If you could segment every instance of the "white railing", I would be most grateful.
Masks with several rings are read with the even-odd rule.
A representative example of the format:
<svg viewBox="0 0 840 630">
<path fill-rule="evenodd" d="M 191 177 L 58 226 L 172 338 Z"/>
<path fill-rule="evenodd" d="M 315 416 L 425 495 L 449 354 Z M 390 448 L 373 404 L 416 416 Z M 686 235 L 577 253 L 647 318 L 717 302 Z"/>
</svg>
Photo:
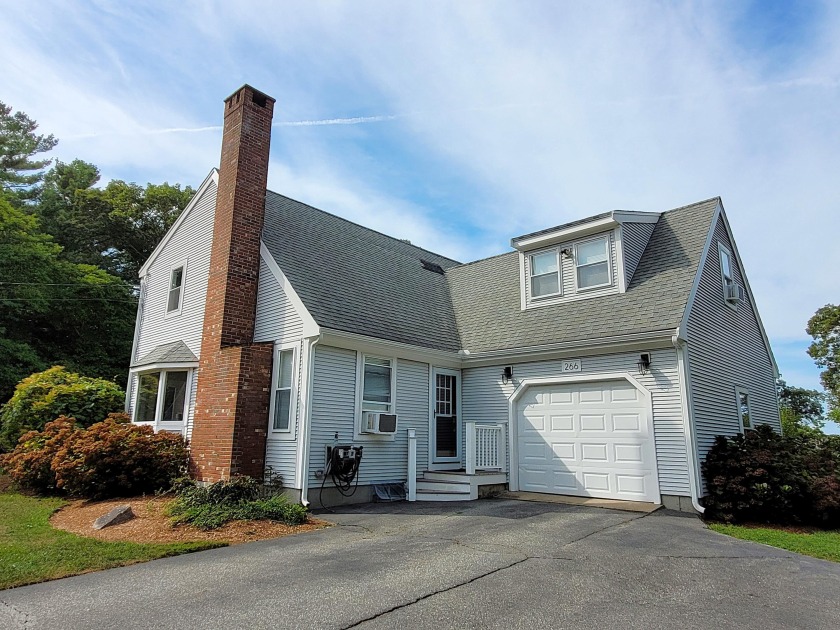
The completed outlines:
<svg viewBox="0 0 840 630">
<path fill-rule="evenodd" d="M 504 424 L 487 424 L 472 422 L 466 422 L 466 470 L 468 474 L 474 474 L 478 470 L 496 470 L 505 471 L 505 455 Z"/>
</svg>

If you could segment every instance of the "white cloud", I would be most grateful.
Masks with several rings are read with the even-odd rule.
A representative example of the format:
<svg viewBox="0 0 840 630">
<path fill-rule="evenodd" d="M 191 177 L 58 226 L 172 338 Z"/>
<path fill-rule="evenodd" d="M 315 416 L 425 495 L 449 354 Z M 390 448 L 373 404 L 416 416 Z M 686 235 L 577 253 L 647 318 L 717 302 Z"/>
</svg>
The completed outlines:
<svg viewBox="0 0 840 630">
<path fill-rule="evenodd" d="M 510 236 L 613 208 L 660 210 L 721 194 L 771 339 L 803 344 L 805 321 L 820 305 L 837 299 L 837 201 L 840 197 L 840 35 L 837 4 L 828 4 L 797 42 L 785 24 L 784 51 L 748 44 L 742 5 L 729 3 L 541 3 L 479 2 L 400 4 L 385 2 L 202 2 L 9 5 L 0 30 L 0 55 L 6 64 L 2 99 L 27 112 L 62 139 L 57 154 L 66 160 L 78 156 L 100 165 L 106 177 L 198 183 L 217 161 L 222 98 L 246 81 L 278 98 L 271 179 L 273 188 L 375 228 L 467 260 L 504 250 Z"/>
</svg>

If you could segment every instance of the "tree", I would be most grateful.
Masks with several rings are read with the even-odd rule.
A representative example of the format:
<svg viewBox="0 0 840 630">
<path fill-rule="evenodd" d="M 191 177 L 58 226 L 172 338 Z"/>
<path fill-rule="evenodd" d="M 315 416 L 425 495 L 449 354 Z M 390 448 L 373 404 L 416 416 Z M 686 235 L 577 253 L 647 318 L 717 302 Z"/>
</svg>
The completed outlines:
<svg viewBox="0 0 840 630">
<path fill-rule="evenodd" d="M 784 435 L 800 435 L 815 436 L 822 435 L 826 420 L 824 406 L 825 395 L 815 390 L 788 386 L 786 382 L 780 378 L 777 383 L 781 422 Z"/>
<path fill-rule="evenodd" d="M 124 401 L 124 392 L 116 383 L 103 379 L 86 377 L 66 370 L 63 366 L 55 366 L 47 370 L 24 378 L 17 386 L 11 399 L 0 408 L 0 449 L 13 450 L 22 434 L 31 430 L 41 431 L 50 422 L 61 416 L 73 417 L 82 426 L 86 427 L 100 421 L 109 414 L 120 411 Z"/>
<path fill-rule="evenodd" d="M 43 170 L 52 160 L 33 160 L 32 156 L 52 150 L 57 143 L 53 135 L 36 135 L 38 124 L 22 112 L 12 113 L 12 108 L 0 101 L 0 185 L 4 194 L 17 206 L 37 198 L 40 188 L 36 185 L 43 179 Z"/>
<path fill-rule="evenodd" d="M 99 178 L 99 172 L 94 165 L 77 160 L 67 164 L 60 162 L 47 174 L 40 204 L 34 208 L 44 230 L 53 235 L 64 250 L 63 257 L 71 261 L 96 265 L 132 283 L 136 282 L 139 269 L 187 205 L 194 193 L 193 188 L 167 184 L 149 184 L 144 188 L 136 184 L 117 180 L 112 181 L 103 189 L 93 188 Z"/>
<path fill-rule="evenodd" d="M 0 198 L 0 404 L 11 396 L 16 383 L 31 373 L 57 363 L 89 375 L 124 381 L 132 341 L 136 304 L 129 285 L 95 266 L 72 263 L 61 259 L 62 248 L 49 236 L 40 231 L 37 219 Z"/>
<path fill-rule="evenodd" d="M 816 364 L 824 369 L 821 374 L 821 382 L 827 393 L 831 418 L 840 423 L 840 306 L 828 304 L 818 310 L 808 322 L 806 332 L 815 339 L 806 352 L 814 359 Z"/>
</svg>

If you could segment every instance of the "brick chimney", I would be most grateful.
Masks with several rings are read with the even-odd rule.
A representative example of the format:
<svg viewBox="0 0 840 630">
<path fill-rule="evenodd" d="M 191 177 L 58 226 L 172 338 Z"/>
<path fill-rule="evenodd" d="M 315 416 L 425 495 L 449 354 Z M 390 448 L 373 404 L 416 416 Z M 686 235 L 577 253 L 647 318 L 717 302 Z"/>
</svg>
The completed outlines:
<svg viewBox="0 0 840 630">
<path fill-rule="evenodd" d="M 225 101 L 221 160 L 196 396 L 195 415 L 190 447 L 192 473 L 198 480 L 212 482 L 240 475 L 262 478 L 264 469 L 273 348 L 272 343 L 254 343 L 253 339 L 260 264 L 260 241 L 264 219 L 271 125 L 275 100 L 245 84 Z"/>
</svg>

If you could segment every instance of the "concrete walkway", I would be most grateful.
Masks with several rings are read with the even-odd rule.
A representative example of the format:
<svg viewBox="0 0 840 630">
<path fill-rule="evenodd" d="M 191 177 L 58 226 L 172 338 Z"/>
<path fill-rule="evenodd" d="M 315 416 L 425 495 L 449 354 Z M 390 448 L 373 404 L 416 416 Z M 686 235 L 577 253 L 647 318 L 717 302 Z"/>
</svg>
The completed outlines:
<svg viewBox="0 0 840 630">
<path fill-rule="evenodd" d="M 704 528 L 699 519 L 663 510 L 648 514 L 558 504 L 503 500 L 486 500 L 462 504 L 408 503 L 365 505 L 323 515 L 338 526 L 317 532 L 204 552 L 0 592 L 0 628 L 91 629 L 177 628 L 181 629 L 250 628 L 530 628 L 839 628 L 840 620 L 840 566 L 719 535 Z"/>
</svg>

